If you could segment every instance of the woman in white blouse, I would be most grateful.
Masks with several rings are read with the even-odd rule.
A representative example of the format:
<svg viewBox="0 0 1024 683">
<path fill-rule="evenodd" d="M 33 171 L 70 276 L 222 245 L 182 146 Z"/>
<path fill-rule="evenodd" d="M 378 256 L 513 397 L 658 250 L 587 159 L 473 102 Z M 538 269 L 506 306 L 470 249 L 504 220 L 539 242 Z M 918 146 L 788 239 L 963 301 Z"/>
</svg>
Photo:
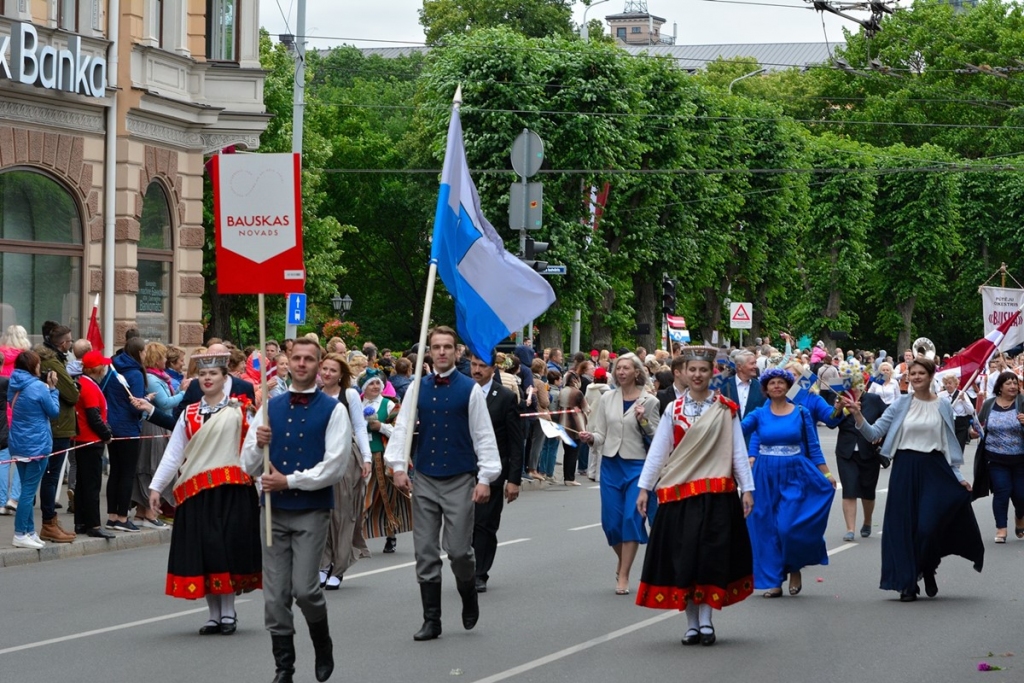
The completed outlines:
<svg viewBox="0 0 1024 683">
<path fill-rule="evenodd" d="M 889 362 L 883 362 L 879 367 L 879 372 L 883 378 L 882 384 L 872 383 L 869 389 L 869 393 L 878 394 L 887 406 L 892 405 L 900 395 L 899 384 L 893 378 L 894 368 Z"/>
<path fill-rule="evenodd" d="M 647 448 L 660 420 L 658 398 L 646 391 L 646 370 L 635 354 L 629 353 L 616 359 L 614 371 L 618 388 L 604 395 L 590 418 L 587 429 L 579 435 L 581 440 L 593 446 L 591 452 L 603 452 L 600 474 L 601 512 L 603 530 L 618 559 L 615 594 L 628 596 L 630 571 L 640 544 L 647 544 L 648 536 L 644 518 L 637 509 L 638 483 L 647 453 Z M 655 508 L 652 504 L 647 516 L 653 518 Z"/>
<path fill-rule="evenodd" d="M 893 461 L 883 525 L 881 589 L 900 591 L 900 601 L 913 602 L 919 594 L 918 577 L 923 576 L 927 596 L 934 597 L 938 591 L 935 574 L 942 557 L 956 554 L 971 561 L 979 573 L 983 567 L 984 548 L 977 522 L 971 507 L 971 486 L 960 473 L 963 454 L 955 435 L 953 411 L 949 403 L 939 399 L 930 391 L 935 372 L 934 361 L 921 357 L 908 362 L 909 393 L 899 397 L 872 426 L 864 420 L 857 402 L 845 397 L 844 402 L 854 416 L 859 430 L 870 442 L 884 438 L 882 454 Z"/>
</svg>

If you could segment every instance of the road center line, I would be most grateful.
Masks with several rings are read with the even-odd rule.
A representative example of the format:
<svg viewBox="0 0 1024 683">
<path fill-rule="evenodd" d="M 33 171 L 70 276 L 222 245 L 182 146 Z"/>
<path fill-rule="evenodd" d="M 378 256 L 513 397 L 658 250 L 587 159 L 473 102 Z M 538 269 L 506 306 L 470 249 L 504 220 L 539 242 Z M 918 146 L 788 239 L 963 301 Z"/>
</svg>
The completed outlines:
<svg viewBox="0 0 1024 683">
<path fill-rule="evenodd" d="M 831 557 L 832 556 L 844 551 L 852 548 L 857 547 L 858 543 L 847 543 L 843 545 L 827 551 L 827 556 Z"/>
<path fill-rule="evenodd" d="M 343 578 L 349 580 L 369 576 L 396 570 L 416 566 L 414 561 L 359 573 L 347 575 Z M 529 538 L 520 538 L 498 543 L 496 547 L 501 547 L 513 544 L 529 541 Z M 447 554 L 442 554 L 440 559 L 447 559 Z"/>
<path fill-rule="evenodd" d="M 564 658 L 616 639 L 668 619 L 678 616 L 681 612 L 673 610 L 570 647 L 538 659 L 476 681 L 473 683 L 496 683 L 551 663 Z"/>
<path fill-rule="evenodd" d="M 568 531 L 576 531 L 589 529 L 599 527 L 601 526 L 601 523 L 592 524 L 573 528 L 568 529 Z"/>
<path fill-rule="evenodd" d="M 0 655 L 12 653 L 83 638 L 160 622 L 184 616 L 208 612 L 208 607 L 203 607 L 174 613 L 166 615 L 83 632 L 8 648 L 0 649 Z M 250 599 L 236 600 L 236 604 L 250 602 L 251 598 Z"/>
</svg>

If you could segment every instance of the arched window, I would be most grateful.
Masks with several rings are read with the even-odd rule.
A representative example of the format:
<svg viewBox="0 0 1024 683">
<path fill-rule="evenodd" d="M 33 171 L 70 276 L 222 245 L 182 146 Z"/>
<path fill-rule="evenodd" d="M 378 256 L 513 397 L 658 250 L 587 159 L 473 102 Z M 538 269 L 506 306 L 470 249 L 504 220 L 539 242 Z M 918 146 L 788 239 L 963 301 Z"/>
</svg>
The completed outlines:
<svg viewBox="0 0 1024 683">
<path fill-rule="evenodd" d="M 38 342 L 43 321 L 53 320 L 69 326 L 74 336 L 81 336 L 81 293 L 83 286 L 82 262 L 83 256 L 82 226 L 79 209 L 70 191 L 51 177 L 29 169 L 14 169 L 0 173 L 0 330 L 12 324 L 22 325 Z"/>
<path fill-rule="evenodd" d="M 139 242 L 137 251 L 138 259 L 139 288 L 136 299 L 136 320 L 141 336 L 145 339 L 168 343 L 172 342 L 171 329 L 171 276 L 173 261 L 172 226 L 168 197 L 160 181 L 151 181 L 144 196 Z"/>
</svg>

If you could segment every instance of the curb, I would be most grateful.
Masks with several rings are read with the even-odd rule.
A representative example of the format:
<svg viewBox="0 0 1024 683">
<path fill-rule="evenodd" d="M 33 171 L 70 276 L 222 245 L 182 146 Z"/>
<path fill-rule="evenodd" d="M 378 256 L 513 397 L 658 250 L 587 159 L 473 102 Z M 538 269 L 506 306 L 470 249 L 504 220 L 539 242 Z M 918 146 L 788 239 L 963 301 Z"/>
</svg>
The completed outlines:
<svg viewBox="0 0 1024 683">
<path fill-rule="evenodd" d="M 8 547 L 0 548 L 0 567 L 22 566 L 46 561 L 88 556 L 106 552 L 111 552 L 161 544 L 170 542 L 172 530 L 168 529 L 149 529 L 135 533 L 120 533 L 113 539 L 94 538 L 82 535 L 70 544 L 48 542 L 43 549 L 37 550 Z"/>
</svg>

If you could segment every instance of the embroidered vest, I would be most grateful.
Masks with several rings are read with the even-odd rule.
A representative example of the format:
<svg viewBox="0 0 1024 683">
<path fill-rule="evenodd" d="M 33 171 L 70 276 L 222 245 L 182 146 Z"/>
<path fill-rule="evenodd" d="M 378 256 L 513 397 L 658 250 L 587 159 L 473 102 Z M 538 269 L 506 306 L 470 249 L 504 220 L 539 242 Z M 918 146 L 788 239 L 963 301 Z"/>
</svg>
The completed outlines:
<svg viewBox="0 0 1024 683">
<path fill-rule="evenodd" d="M 468 408 L 471 392 L 476 385 L 474 381 L 457 370 L 450 374 L 450 385 L 436 386 L 433 376 L 422 379 L 417 408 L 419 423 L 415 459 L 415 471 L 431 477 L 449 477 L 477 471 L 477 459 L 469 429 Z"/>
<path fill-rule="evenodd" d="M 178 505 L 202 491 L 229 484 L 242 485 L 251 485 L 253 480 L 242 470 L 239 460 L 239 453 L 248 428 L 246 405 L 227 405 L 205 421 L 199 412 L 200 404 L 196 403 L 186 407 L 183 418 L 188 443 L 185 448 L 185 459 L 180 468 L 173 492 Z"/>
<path fill-rule="evenodd" d="M 372 431 L 368 430 L 369 435 L 370 449 L 372 453 L 383 452 L 385 448 L 384 438 L 381 432 Z M 383 397 L 378 407 L 376 414 L 377 418 L 382 424 L 386 422 L 394 404 L 389 398 Z"/>
<path fill-rule="evenodd" d="M 718 400 L 693 422 L 683 414 L 684 396 L 677 399 L 670 407 L 673 424 L 673 452 L 661 471 L 656 488 L 659 502 L 665 503 L 707 493 L 722 493 L 735 491 L 732 463 L 733 443 L 733 420 L 738 410 L 738 405 L 720 395 Z"/>
<path fill-rule="evenodd" d="M 317 390 L 306 405 L 291 404 L 291 393 L 283 394 L 271 399 L 268 404 L 269 424 L 273 435 L 270 447 L 270 459 L 275 469 L 286 475 L 312 468 L 322 461 L 326 446 L 326 430 L 334 409 L 339 402 Z M 334 509 L 333 486 L 312 491 L 289 489 L 273 493 L 271 500 L 274 508 L 291 510 Z"/>
</svg>

